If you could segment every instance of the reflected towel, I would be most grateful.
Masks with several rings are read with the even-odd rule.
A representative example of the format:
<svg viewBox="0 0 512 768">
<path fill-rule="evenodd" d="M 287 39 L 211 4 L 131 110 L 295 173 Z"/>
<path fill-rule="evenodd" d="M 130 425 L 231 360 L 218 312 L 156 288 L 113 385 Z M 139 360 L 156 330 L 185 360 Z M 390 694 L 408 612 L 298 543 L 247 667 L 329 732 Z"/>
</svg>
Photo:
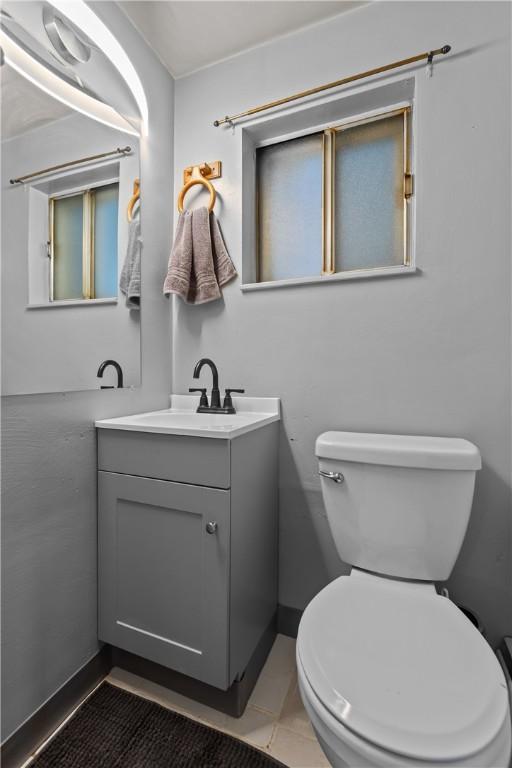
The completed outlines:
<svg viewBox="0 0 512 768">
<path fill-rule="evenodd" d="M 141 252 L 140 221 L 138 216 L 135 216 L 130 223 L 129 228 L 128 245 L 124 264 L 121 272 L 119 286 L 121 291 L 126 298 L 126 306 L 132 309 L 140 309 L 141 283 Z"/>
<path fill-rule="evenodd" d="M 198 209 L 181 213 L 178 222 L 175 239 L 169 261 L 168 270 L 163 289 L 165 296 L 173 293 L 181 297 L 187 304 L 202 304 L 221 298 L 221 287 L 238 274 L 237 273 L 225 246 L 216 217 L 213 213 L 209 213 L 206 206 Z"/>
</svg>

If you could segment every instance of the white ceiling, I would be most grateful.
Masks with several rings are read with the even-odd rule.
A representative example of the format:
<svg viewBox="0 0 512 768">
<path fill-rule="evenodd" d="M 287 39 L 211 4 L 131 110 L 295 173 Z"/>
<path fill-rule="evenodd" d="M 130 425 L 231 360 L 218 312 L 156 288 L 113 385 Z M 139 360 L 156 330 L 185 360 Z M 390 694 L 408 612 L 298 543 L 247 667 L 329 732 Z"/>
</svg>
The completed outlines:
<svg viewBox="0 0 512 768">
<path fill-rule="evenodd" d="M 3 141 L 61 118 L 72 113 L 72 111 L 21 76 L 7 64 L 0 67 L 1 85 L 0 93 L 1 99 L 1 137 Z"/>
<path fill-rule="evenodd" d="M 118 4 L 174 77 L 181 77 L 198 69 L 314 23 L 352 9 L 365 3 L 348 0 L 130 0 L 119 0 Z"/>
</svg>

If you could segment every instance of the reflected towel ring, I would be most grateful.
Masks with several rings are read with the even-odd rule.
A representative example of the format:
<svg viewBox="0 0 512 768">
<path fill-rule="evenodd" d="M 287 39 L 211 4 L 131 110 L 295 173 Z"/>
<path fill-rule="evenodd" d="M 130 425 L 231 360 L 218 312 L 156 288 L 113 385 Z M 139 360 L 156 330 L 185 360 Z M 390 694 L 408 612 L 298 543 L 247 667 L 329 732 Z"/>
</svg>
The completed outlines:
<svg viewBox="0 0 512 768">
<path fill-rule="evenodd" d="M 135 205 L 140 198 L 140 179 L 136 178 L 133 185 L 133 194 L 129 201 L 127 208 L 127 216 L 128 222 L 131 222 L 133 218 L 133 210 Z"/>
<path fill-rule="evenodd" d="M 179 194 L 177 205 L 179 213 L 183 213 L 184 209 L 183 205 L 185 194 L 194 186 L 199 184 L 205 187 L 209 191 L 210 199 L 208 206 L 208 210 L 211 214 L 215 205 L 216 199 L 216 192 L 212 184 L 206 178 L 200 177 L 202 178 L 193 178 L 184 185 Z"/>
</svg>

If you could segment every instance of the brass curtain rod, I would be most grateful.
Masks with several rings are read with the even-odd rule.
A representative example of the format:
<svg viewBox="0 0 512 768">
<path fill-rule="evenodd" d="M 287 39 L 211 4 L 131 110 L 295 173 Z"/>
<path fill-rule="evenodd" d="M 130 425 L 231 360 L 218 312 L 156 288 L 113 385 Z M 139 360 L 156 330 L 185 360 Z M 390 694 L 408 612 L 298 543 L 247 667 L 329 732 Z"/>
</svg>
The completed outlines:
<svg viewBox="0 0 512 768">
<path fill-rule="evenodd" d="M 218 127 L 226 123 L 231 124 L 244 117 L 250 116 L 269 109 L 316 94 L 323 91 L 344 85 L 391 70 L 415 63 L 426 59 L 430 65 L 436 55 L 446 55 L 451 49 L 451 45 L 444 45 L 443 47 L 426 52 L 379 67 L 354 75 L 300 92 L 293 95 L 270 102 L 247 110 L 238 114 L 222 118 L 213 122 L 214 127 Z"/>
<path fill-rule="evenodd" d="M 121 148 L 117 148 L 111 151 L 71 161 L 43 169 L 14 179 L 10 179 L 10 184 L 22 183 L 26 180 L 58 170 L 80 164 L 104 158 L 109 156 L 118 154 L 123 155 L 129 154 L 133 149 L 129 146 Z"/>
</svg>

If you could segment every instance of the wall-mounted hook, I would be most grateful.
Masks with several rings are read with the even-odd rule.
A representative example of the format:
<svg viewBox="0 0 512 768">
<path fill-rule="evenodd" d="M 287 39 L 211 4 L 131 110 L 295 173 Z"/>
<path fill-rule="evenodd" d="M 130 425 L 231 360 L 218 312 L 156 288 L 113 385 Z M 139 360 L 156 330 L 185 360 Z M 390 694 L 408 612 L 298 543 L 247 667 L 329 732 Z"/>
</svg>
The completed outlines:
<svg viewBox="0 0 512 768">
<path fill-rule="evenodd" d="M 429 79 L 433 76 L 433 66 L 434 52 L 430 51 L 427 58 L 426 74 Z"/>
<path fill-rule="evenodd" d="M 203 178 L 209 180 L 220 178 L 222 174 L 222 166 L 221 161 L 213 161 L 209 162 L 206 162 L 192 166 L 186 167 L 183 172 L 183 182 L 185 186 L 192 178 L 199 179 Z"/>
</svg>

